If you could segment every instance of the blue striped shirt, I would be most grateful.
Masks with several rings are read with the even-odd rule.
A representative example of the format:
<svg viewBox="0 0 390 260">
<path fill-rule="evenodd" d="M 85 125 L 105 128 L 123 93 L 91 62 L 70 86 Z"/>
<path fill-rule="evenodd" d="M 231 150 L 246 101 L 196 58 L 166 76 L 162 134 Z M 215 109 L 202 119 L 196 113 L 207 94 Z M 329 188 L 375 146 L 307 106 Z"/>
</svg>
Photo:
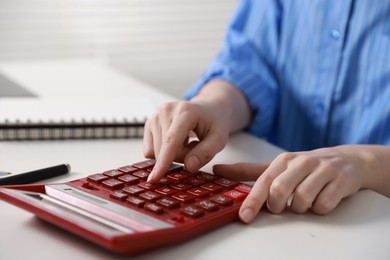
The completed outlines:
<svg viewBox="0 0 390 260">
<path fill-rule="evenodd" d="M 251 133 L 266 138 L 277 145 L 291 151 L 305 150 L 342 144 L 381 144 L 390 145 L 390 0 L 244 0 L 239 5 L 228 27 L 223 47 L 199 81 L 186 94 L 187 100 L 195 95 L 206 82 L 215 79 L 224 79 L 234 84 L 244 93 L 251 106 L 253 117 L 247 130 Z"/>
</svg>

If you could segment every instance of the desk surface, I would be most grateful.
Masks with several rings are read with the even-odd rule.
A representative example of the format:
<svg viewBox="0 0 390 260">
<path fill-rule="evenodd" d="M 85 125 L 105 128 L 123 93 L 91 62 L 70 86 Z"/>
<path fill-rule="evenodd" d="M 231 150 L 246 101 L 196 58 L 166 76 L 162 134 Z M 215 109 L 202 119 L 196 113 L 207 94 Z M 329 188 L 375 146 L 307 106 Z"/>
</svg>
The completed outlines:
<svg viewBox="0 0 390 260">
<path fill-rule="evenodd" d="M 162 248 L 131 259 L 239 259 L 243 256 L 247 259 L 390 259 L 390 249 L 388 245 L 390 230 L 390 199 L 370 191 L 361 191 L 356 195 L 343 201 L 335 211 L 326 216 L 318 216 L 310 213 L 299 215 L 291 212 L 275 215 L 262 211 L 251 226 L 235 222 L 179 245 Z M 43 142 L 0 142 L 0 165 L 15 171 L 23 171 L 66 162 L 72 165 L 71 175 L 51 179 L 50 182 L 62 182 L 83 177 L 89 174 L 117 167 L 142 160 L 142 139 L 126 140 L 53 141 Z M 0 259 L 116 259 L 120 257 L 38 219 L 29 213 L 0 200 L 0 208 L 2 225 L 0 229 L 2 240 L 0 244 Z M 251 162 L 272 160 L 281 150 L 261 140 L 241 132 L 231 137 L 226 148 L 203 168 L 209 172 L 214 163 L 233 163 L 243 161 Z M 121 82 L 122 86 L 130 85 L 136 81 L 126 79 L 105 68 L 92 65 L 102 73 L 107 72 L 104 77 L 112 77 L 112 82 Z M 20 76 L 16 67 L 27 69 L 27 64 L 8 66 L 0 65 L 0 73 L 5 71 L 15 79 Z M 160 93 L 148 87 L 147 91 L 154 92 L 154 97 L 158 98 Z M 162 100 L 169 100 L 168 96 L 161 95 Z M 38 88 L 29 88 L 37 93 Z M 67 71 L 69 76 L 73 71 Z"/>
<path fill-rule="evenodd" d="M 94 96 L 146 96 L 158 105 L 162 103 L 174 99 L 173 97 L 143 82 L 119 72 L 106 65 L 88 60 L 80 59 L 81 60 L 69 59 L 65 60 L 34 61 L 24 62 L 12 62 L 0 63 L 0 73 L 3 79 L 0 83 L 5 80 L 10 81 L 15 85 L 19 85 L 26 90 L 15 90 L 15 94 L 19 96 L 26 92 L 38 96 L 83 96 L 87 97 Z M 7 83 L 5 86 L 6 97 L 11 95 L 9 88 L 11 84 Z M 0 84 L 0 97 L 3 95 L 2 90 L 3 86 Z"/>
</svg>

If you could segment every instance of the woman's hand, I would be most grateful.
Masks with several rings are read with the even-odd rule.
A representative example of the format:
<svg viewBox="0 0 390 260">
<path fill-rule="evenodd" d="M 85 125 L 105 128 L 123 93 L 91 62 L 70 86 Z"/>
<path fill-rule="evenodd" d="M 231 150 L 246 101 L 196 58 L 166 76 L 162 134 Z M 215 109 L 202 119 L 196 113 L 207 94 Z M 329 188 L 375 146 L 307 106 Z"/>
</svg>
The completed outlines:
<svg viewBox="0 0 390 260">
<path fill-rule="evenodd" d="M 174 102 L 163 105 L 159 112 L 149 119 L 146 123 L 144 137 L 144 155 L 148 158 L 156 158 L 156 163 L 153 170 L 149 176 L 148 181 L 156 181 L 162 177 L 173 161 L 184 162 L 186 169 L 191 172 L 197 171 L 214 157 L 226 144 L 228 139 L 229 133 L 243 128 L 250 121 L 250 111 L 245 99 L 239 90 L 229 83 L 224 81 L 212 81 L 203 88 L 199 95 L 189 101 Z"/>
<path fill-rule="evenodd" d="M 212 159 L 216 153 L 220 151 L 225 145 L 227 141 L 229 133 L 223 118 L 219 117 L 207 103 L 203 103 L 183 101 L 164 104 L 159 113 L 155 115 L 147 121 L 144 136 L 144 156 L 151 158 L 156 158 L 158 161 L 154 168 L 149 181 L 158 180 L 166 171 L 173 161 L 184 162 L 187 170 L 191 172 L 197 171 L 201 167 Z"/>
<path fill-rule="evenodd" d="M 246 223 L 251 222 L 265 203 L 271 213 L 280 213 L 287 207 L 298 213 L 303 213 L 309 210 L 321 215 L 331 212 L 339 203 L 342 199 L 351 195 L 363 188 L 370 188 L 385 195 L 390 196 L 390 169 L 389 162 L 390 148 L 385 146 L 353 145 L 347 145 L 328 148 L 324 148 L 306 152 L 288 152 L 280 154 L 276 159 L 269 164 L 259 164 L 241 163 L 233 165 L 214 165 L 214 173 L 242 181 L 256 181 L 250 193 L 244 201 L 239 212 L 240 219 Z M 291 205 L 287 204 L 291 198 Z"/>
</svg>

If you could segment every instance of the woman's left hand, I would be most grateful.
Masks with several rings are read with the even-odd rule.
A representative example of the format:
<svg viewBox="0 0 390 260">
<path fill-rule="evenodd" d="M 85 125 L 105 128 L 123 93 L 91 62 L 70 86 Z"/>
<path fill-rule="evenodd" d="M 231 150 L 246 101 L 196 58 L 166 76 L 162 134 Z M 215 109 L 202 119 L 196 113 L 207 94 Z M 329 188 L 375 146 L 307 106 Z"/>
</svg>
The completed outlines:
<svg viewBox="0 0 390 260">
<path fill-rule="evenodd" d="M 256 181 L 250 193 L 244 201 L 239 212 L 240 219 L 246 223 L 252 222 L 254 218 L 265 203 L 271 213 L 281 213 L 288 206 L 297 213 L 303 213 L 309 210 L 321 215 L 331 212 L 339 203 L 342 199 L 351 195 L 363 188 L 378 188 L 377 177 L 372 173 L 376 166 L 383 164 L 375 154 L 382 149 L 390 149 L 372 146 L 345 145 L 328 148 L 324 148 L 305 152 L 286 152 L 279 155 L 269 164 L 240 163 L 232 165 L 215 165 L 213 171 L 217 174 L 241 181 Z M 390 189 L 385 187 L 386 193 Z M 291 205 L 287 204 L 291 198 Z"/>
</svg>

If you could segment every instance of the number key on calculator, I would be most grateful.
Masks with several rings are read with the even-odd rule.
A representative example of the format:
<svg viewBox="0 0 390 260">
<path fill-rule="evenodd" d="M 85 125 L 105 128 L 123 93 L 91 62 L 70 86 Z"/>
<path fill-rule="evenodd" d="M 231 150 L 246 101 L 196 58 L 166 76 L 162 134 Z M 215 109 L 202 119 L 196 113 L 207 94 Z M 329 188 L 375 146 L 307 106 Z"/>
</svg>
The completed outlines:
<svg viewBox="0 0 390 260">
<path fill-rule="evenodd" d="M 155 160 L 147 160 L 118 168 L 92 174 L 87 177 L 60 184 L 9 186 L 0 189 L 0 197 L 9 202 L 32 212 L 39 217 L 115 252 L 130 255 L 140 254 L 148 250 L 170 244 L 178 243 L 196 236 L 228 223 L 237 219 L 238 209 L 252 187 L 248 185 L 201 171 L 195 174 L 186 172 L 180 164 L 172 164 L 164 177 L 157 183 L 146 183 L 147 178 L 155 164 Z"/>
</svg>

